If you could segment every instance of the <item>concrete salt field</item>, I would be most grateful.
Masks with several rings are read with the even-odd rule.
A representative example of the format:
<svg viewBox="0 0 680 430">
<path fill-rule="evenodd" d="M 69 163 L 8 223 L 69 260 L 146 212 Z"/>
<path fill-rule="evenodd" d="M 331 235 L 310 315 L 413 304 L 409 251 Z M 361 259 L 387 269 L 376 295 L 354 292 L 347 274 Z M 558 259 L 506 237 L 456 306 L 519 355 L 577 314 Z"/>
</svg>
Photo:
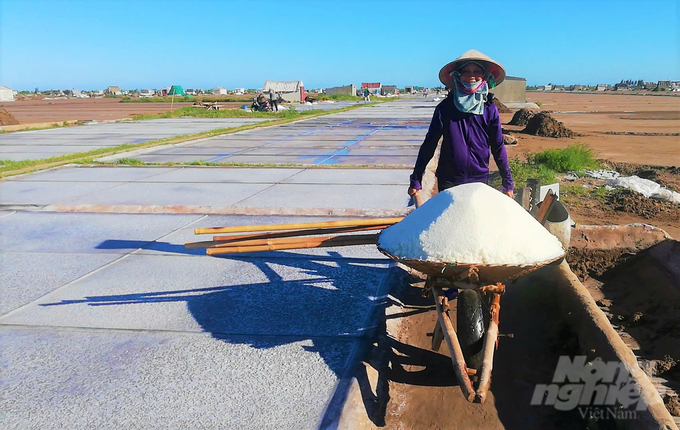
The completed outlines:
<svg viewBox="0 0 680 430">
<path fill-rule="evenodd" d="M 162 119 L 143 121 L 132 121 L 98 124 L 92 124 L 75 127 L 71 127 L 0 134 L 0 159 L 7 159 L 17 161 L 21 160 L 46 158 L 70 153 L 83 152 L 106 147 L 111 147 L 131 143 L 138 143 L 181 135 L 192 134 L 221 128 L 236 127 L 266 121 L 260 118 L 179 118 L 175 119 Z"/>
<path fill-rule="evenodd" d="M 422 99 L 409 99 L 377 105 L 342 113 L 299 121 L 281 126 L 256 129 L 197 141 L 120 154 L 102 159 L 108 161 L 132 157 L 147 162 L 179 162 L 204 161 L 219 163 L 278 164 L 324 165 L 334 164 L 347 165 L 383 165 L 413 167 L 419 147 L 424 138 L 437 102 L 432 98 Z"/>
<path fill-rule="evenodd" d="M 183 243 L 207 238 L 193 235 L 195 227 L 328 220 L 328 214 L 405 214 L 409 169 L 206 168 L 202 167 L 66 167 L 0 180 L 0 286 L 0 325 L 3 373 L 2 428 L 318 428 L 330 405 L 343 398 L 347 375 L 366 332 L 372 327 L 372 309 L 383 294 L 389 261 L 372 246 L 281 251 L 220 258 L 205 256 L 203 250 L 185 250 Z M 393 116 L 388 107 L 358 109 L 355 121 L 398 116 L 404 107 L 395 103 Z M 275 214 L 288 211 L 298 216 L 204 215 L 200 211 L 216 208 L 232 214 Z M 316 126 L 334 137 L 328 123 L 354 121 L 342 113 L 325 118 L 326 124 Z M 340 139 L 351 139 L 356 130 L 334 127 Z M 99 213 L 104 212 L 143 212 L 149 210 L 172 214 Z M 291 131 L 275 127 L 268 131 L 288 135 Z M 69 213 L 73 210 L 87 210 L 91 213 Z M 308 213 L 327 216 L 304 217 Z"/>
</svg>

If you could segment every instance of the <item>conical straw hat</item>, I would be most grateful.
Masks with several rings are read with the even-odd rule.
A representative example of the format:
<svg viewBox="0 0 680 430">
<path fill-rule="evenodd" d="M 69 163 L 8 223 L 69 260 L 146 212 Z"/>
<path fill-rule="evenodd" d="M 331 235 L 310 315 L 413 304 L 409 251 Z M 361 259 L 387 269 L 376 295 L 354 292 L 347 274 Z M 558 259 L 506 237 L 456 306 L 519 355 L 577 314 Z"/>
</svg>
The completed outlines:
<svg viewBox="0 0 680 430">
<path fill-rule="evenodd" d="M 487 73 L 490 73 L 494 76 L 497 86 L 506 78 L 506 73 L 501 64 L 493 60 L 489 57 L 476 50 L 469 50 L 442 68 L 439 73 L 439 79 L 447 88 L 452 89 L 455 85 L 454 78 L 450 75 L 454 71 L 463 63 L 470 61 L 478 62 L 484 65 Z"/>
</svg>

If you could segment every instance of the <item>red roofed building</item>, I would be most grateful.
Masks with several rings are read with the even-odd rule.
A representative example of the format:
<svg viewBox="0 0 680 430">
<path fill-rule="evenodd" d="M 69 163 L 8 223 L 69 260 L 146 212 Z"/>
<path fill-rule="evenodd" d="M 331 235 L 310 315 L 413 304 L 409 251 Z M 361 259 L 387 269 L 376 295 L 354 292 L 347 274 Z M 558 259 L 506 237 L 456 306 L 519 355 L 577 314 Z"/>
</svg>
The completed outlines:
<svg viewBox="0 0 680 430">
<path fill-rule="evenodd" d="M 361 86 L 361 90 L 367 89 L 369 90 L 371 94 L 380 94 L 382 88 L 382 84 L 378 82 L 379 83 L 362 83 Z"/>
</svg>

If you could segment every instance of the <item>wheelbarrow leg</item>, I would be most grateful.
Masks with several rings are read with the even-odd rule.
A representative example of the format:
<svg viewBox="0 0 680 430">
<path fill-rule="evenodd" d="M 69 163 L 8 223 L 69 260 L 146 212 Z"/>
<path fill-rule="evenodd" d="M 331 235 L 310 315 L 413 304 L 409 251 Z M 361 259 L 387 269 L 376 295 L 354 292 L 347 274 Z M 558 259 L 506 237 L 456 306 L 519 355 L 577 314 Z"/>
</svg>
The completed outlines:
<svg viewBox="0 0 680 430">
<path fill-rule="evenodd" d="M 464 396 L 471 403 L 475 398 L 475 393 L 470 379 L 468 373 L 462 350 L 452 323 L 447 313 L 443 311 L 441 302 L 442 296 L 441 290 L 436 287 L 432 289 L 435 301 L 439 324 L 449 349 L 455 373 Z"/>
<path fill-rule="evenodd" d="M 493 366 L 493 358 L 498 336 L 499 315 L 500 309 L 500 299 L 501 295 L 497 292 L 491 292 L 492 296 L 490 308 L 490 320 L 483 344 L 483 360 L 480 372 L 480 378 L 478 388 L 476 394 L 475 401 L 481 403 L 485 401 L 490 384 L 491 373 Z"/>
<path fill-rule="evenodd" d="M 432 340 L 432 350 L 437 351 L 440 349 L 442 341 L 443 341 L 444 337 L 443 331 L 439 322 L 439 320 L 436 321 L 435 327 L 433 331 Z"/>
</svg>

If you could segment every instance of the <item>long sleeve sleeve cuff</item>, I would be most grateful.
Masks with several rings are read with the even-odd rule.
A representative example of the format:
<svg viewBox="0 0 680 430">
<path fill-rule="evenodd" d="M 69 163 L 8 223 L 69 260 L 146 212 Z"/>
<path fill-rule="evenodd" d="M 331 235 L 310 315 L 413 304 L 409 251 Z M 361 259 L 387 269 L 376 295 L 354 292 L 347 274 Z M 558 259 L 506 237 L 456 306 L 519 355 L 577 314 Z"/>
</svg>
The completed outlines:
<svg viewBox="0 0 680 430">
<path fill-rule="evenodd" d="M 421 190 L 422 188 L 421 182 L 417 179 L 415 178 L 413 174 L 410 177 L 410 187 L 415 190 Z"/>
</svg>

